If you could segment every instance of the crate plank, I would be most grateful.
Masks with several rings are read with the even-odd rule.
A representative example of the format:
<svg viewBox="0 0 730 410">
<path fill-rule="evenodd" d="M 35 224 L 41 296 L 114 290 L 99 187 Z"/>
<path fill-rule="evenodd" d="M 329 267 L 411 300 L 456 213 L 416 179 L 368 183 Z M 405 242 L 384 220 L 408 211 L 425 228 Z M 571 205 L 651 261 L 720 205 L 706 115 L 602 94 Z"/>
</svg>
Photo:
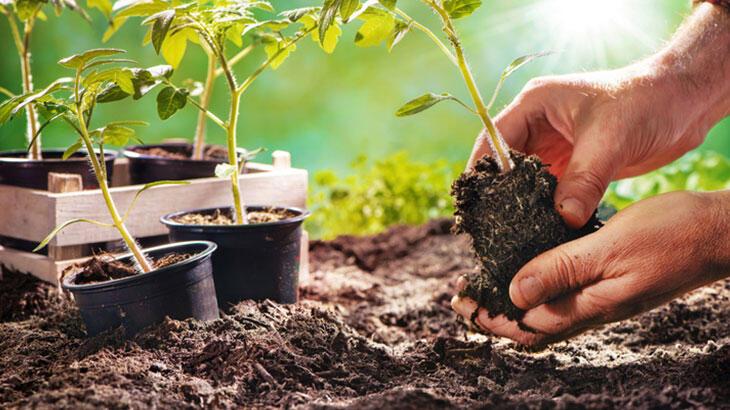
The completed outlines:
<svg viewBox="0 0 730 410">
<path fill-rule="evenodd" d="M 53 216 L 54 212 L 55 200 L 49 197 L 47 192 L 5 185 L 0 185 L 0 235 L 20 239 L 39 242 L 55 227 Z"/>
</svg>

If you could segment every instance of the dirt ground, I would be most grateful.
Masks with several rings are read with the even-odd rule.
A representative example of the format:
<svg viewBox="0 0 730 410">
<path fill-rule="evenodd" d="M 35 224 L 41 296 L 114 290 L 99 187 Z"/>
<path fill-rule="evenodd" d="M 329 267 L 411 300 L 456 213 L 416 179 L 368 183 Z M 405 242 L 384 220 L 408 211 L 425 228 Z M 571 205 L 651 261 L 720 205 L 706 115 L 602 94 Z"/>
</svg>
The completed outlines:
<svg viewBox="0 0 730 410">
<path fill-rule="evenodd" d="M 243 302 L 231 314 L 211 323 L 169 320 L 123 342 L 120 330 L 88 339 L 73 303 L 57 295 L 52 287 L 6 270 L 0 289 L 0 407 L 146 408 L 151 407 L 294 407 L 324 409 L 355 408 L 547 408 L 685 408 L 689 407 L 730 408 L 730 281 L 723 281 L 634 319 L 601 328 L 538 353 L 524 352 L 505 340 L 469 333 L 448 306 L 456 277 L 475 268 L 465 239 L 448 235 L 450 222 L 441 220 L 416 228 L 399 227 L 379 236 L 312 243 L 312 277 L 302 288 L 302 303 L 296 306 Z"/>
</svg>

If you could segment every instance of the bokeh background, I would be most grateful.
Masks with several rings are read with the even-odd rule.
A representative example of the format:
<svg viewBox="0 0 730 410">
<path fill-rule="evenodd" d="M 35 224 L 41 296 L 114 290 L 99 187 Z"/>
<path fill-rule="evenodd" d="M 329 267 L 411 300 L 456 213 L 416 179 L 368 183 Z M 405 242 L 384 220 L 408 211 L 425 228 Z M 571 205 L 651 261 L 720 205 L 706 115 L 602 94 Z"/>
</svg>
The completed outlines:
<svg viewBox="0 0 730 410">
<path fill-rule="evenodd" d="M 292 152 L 294 165 L 311 171 L 332 170 L 315 180 L 329 185 L 368 182 L 336 179 L 368 169 L 364 158 L 376 161 L 404 151 L 410 160 L 445 169 L 456 169 L 466 160 L 479 127 L 478 119 L 454 104 L 443 103 L 423 114 L 397 119 L 393 113 L 404 102 L 426 91 L 451 93 L 469 99 L 459 74 L 424 35 L 413 31 L 390 53 L 385 47 L 359 48 L 353 42 L 358 23 L 345 28 L 336 52 L 327 56 L 313 41 L 305 40 L 279 70 L 266 72 L 243 98 L 239 132 L 241 145 L 248 148 L 284 149 Z M 471 65 L 485 96 L 489 96 L 503 67 L 517 56 L 544 50 L 557 52 L 523 68 L 508 80 L 494 111 L 508 103 L 532 76 L 622 67 L 660 48 L 691 10 L 689 0 L 487 0 L 473 16 L 457 22 Z M 34 80 L 37 88 L 67 73 L 55 63 L 61 58 L 86 49 L 103 46 L 100 39 L 106 25 L 103 16 L 94 9 L 92 25 L 67 10 L 59 19 L 52 16 L 37 25 L 32 41 Z M 94 117 L 99 123 L 115 119 L 141 119 L 152 125 L 140 132 L 143 140 L 150 143 L 169 138 L 189 138 L 193 135 L 197 112 L 191 105 L 164 123 L 156 115 L 154 94 L 134 103 L 101 105 Z M 123 48 L 143 66 L 163 63 L 150 46 L 141 46 L 145 31 L 138 26 L 139 20 L 131 20 L 105 46 Z M 0 17 L 0 85 L 18 93 L 20 89 L 19 65 L 6 21 Z M 173 80 L 178 82 L 190 77 L 203 81 L 207 59 L 199 49 L 191 46 Z M 730 119 L 716 126 L 700 150 L 711 150 L 730 156 Z M 0 128 L 0 150 L 23 147 L 24 118 L 20 117 Z M 62 123 L 49 126 L 43 135 L 45 147 L 65 146 L 75 138 Z M 399 6 L 438 32 L 438 20 L 417 0 L 402 0 Z M 211 109 L 224 115 L 227 104 L 223 78 L 218 79 Z M 264 54 L 260 50 L 235 69 L 242 76 L 262 60 Z M 317 4 L 308 0 L 273 0 L 278 10 Z M 210 142 L 224 143 L 224 133 L 211 124 L 208 128 Z M 448 204 L 438 209 L 448 211 Z"/>
</svg>

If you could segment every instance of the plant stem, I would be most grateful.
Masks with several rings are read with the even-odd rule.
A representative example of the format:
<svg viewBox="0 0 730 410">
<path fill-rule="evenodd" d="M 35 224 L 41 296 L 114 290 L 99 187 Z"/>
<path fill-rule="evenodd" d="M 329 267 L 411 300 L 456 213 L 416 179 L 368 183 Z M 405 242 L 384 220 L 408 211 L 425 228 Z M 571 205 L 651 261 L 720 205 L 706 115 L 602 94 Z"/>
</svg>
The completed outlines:
<svg viewBox="0 0 730 410">
<path fill-rule="evenodd" d="M 254 45 L 251 44 L 228 60 L 230 68 L 234 66 L 249 54 L 254 49 Z M 215 69 L 215 76 L 216 78 L 223 74 L 223 70 L 220 68 Z"/>
<path fill-rule="evenodd" d="M 227 147 L 229 163 L 235 170 L 239 169 L 237 150 L 237 137 L 236 132 L 239 114 L 239 110 L 240 100 L 242 93 L 234 89 L 231 93 L 231 104 L 229 116 L 227 135 Z M 239 183 L 239 173 L 233 172 L 231 176 L 231 188 L 235 211 L 235 223 L 248 224 L 248 217 L 241 199 Z"/>
<path fill-rule="evenodd" d="M 79 97 L 79 93 L 80 71 L 77 71 L 74 90 L 76 103 L 76 113 L 79 125 L 80 135 L 83 141 L 96 178 L 112 220 L 114 226 L 119 232 L 126 245 L 132 253 L 134 258 L 144 273 L 152 271 L 152 265 L 127 229 L 125 224 L 117 209 L 112 197 L 110 193 L 106 177 L 106 172 L 102 165 L 104 158 L 100 161 L 94 150 L 93 142 L 89 134 L 85 118 L 81 109 L 81 103 Z"/>
<path fill-rule="evenodd" d="M 202 160 L 205 146 L 206 137 L 205 132 L 207 116 L 206 114 L 212 93 L 213 83 L 215 78 L 216 66 L 216 56 L 212 53 L 208 53 L 208 65 L 206 78 L 204 86 L 203 92 L 200 98 L 200 104 L 201 110 L 198 115 L 198 120 L 194 139 L 192 160 Z"/>
<path fill-rule="evenodd" d="M 492 120 L 477 86 L 467 61 L 457 33 L 450 16 L 447 11 L 431 0 L 423 0 L 438 13 L 444 25 L 444 31 L 452 44 L 455 52 L 458 65 L 471 97 L 475 105 L 475 111 L 480 118 L 488 134 L 489 138 L 490 146 L 497 160 L 500 169 L 503 174 L 513 169 L 514 165 L 509 155 L 508 147 Z"/>
<path fill-rule="evenodd" d="M 30 45 L 31 35 L 35 19 L 35 17 L 30 17 L 24 24 L 22 38 L 15 18 L 11 15 L 7 15 L 8 19 L 14 41 L 20 58 L 23 94 L 27 94 L 33 91 L 32 75 L 30 62 L 31 58 Z M 26 127 L 26 138 L 27 142 L 30 146 L 28 157 L 29 159 L 38 160 L 42 159 L 41 143 L 40 138 L 34 138 L 38 130 L 38 121 L 35 109 L 34 104 L 29 104 L 25 107 L 27 124 Z"/>
</svg>

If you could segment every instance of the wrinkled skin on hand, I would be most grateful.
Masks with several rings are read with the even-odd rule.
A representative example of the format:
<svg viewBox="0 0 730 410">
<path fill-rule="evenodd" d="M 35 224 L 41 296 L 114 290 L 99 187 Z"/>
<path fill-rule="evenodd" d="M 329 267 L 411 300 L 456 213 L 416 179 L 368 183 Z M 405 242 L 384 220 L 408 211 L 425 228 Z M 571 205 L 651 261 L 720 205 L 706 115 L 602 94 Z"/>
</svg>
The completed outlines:
<svg viewBox="0 0 730 410">
<path fill-rule="evenodd" d="M 541 254 L 523 267 L 511 283 L 510 296 L 514 304 L 527 311 L 521 322 L 535 332 L 521 330 L 516 321 L 509 321 L 503 315 L 491 318 L 482 307 L 474 322 L 484 331 L 509 338 L 527 346 L 538 346 L 565 339 L 598 325 L 624 319 L 667 302 L 684 293 L 724 277 L 728 272 L 730 247 L 724 243 L 718 246 L 728 235 L 722 222 L 730 216 L 730 196 L 726 193 L 698 193 L 678 192 L 658 196 L 632 205 L 616 215 L 599 231 Z M 477 307 L 475 301 L 455 296 L 451 305 L 461 315 L 468 319 Z M 467 284 L 461 277 L 459 287 Z"/>
</svg>

